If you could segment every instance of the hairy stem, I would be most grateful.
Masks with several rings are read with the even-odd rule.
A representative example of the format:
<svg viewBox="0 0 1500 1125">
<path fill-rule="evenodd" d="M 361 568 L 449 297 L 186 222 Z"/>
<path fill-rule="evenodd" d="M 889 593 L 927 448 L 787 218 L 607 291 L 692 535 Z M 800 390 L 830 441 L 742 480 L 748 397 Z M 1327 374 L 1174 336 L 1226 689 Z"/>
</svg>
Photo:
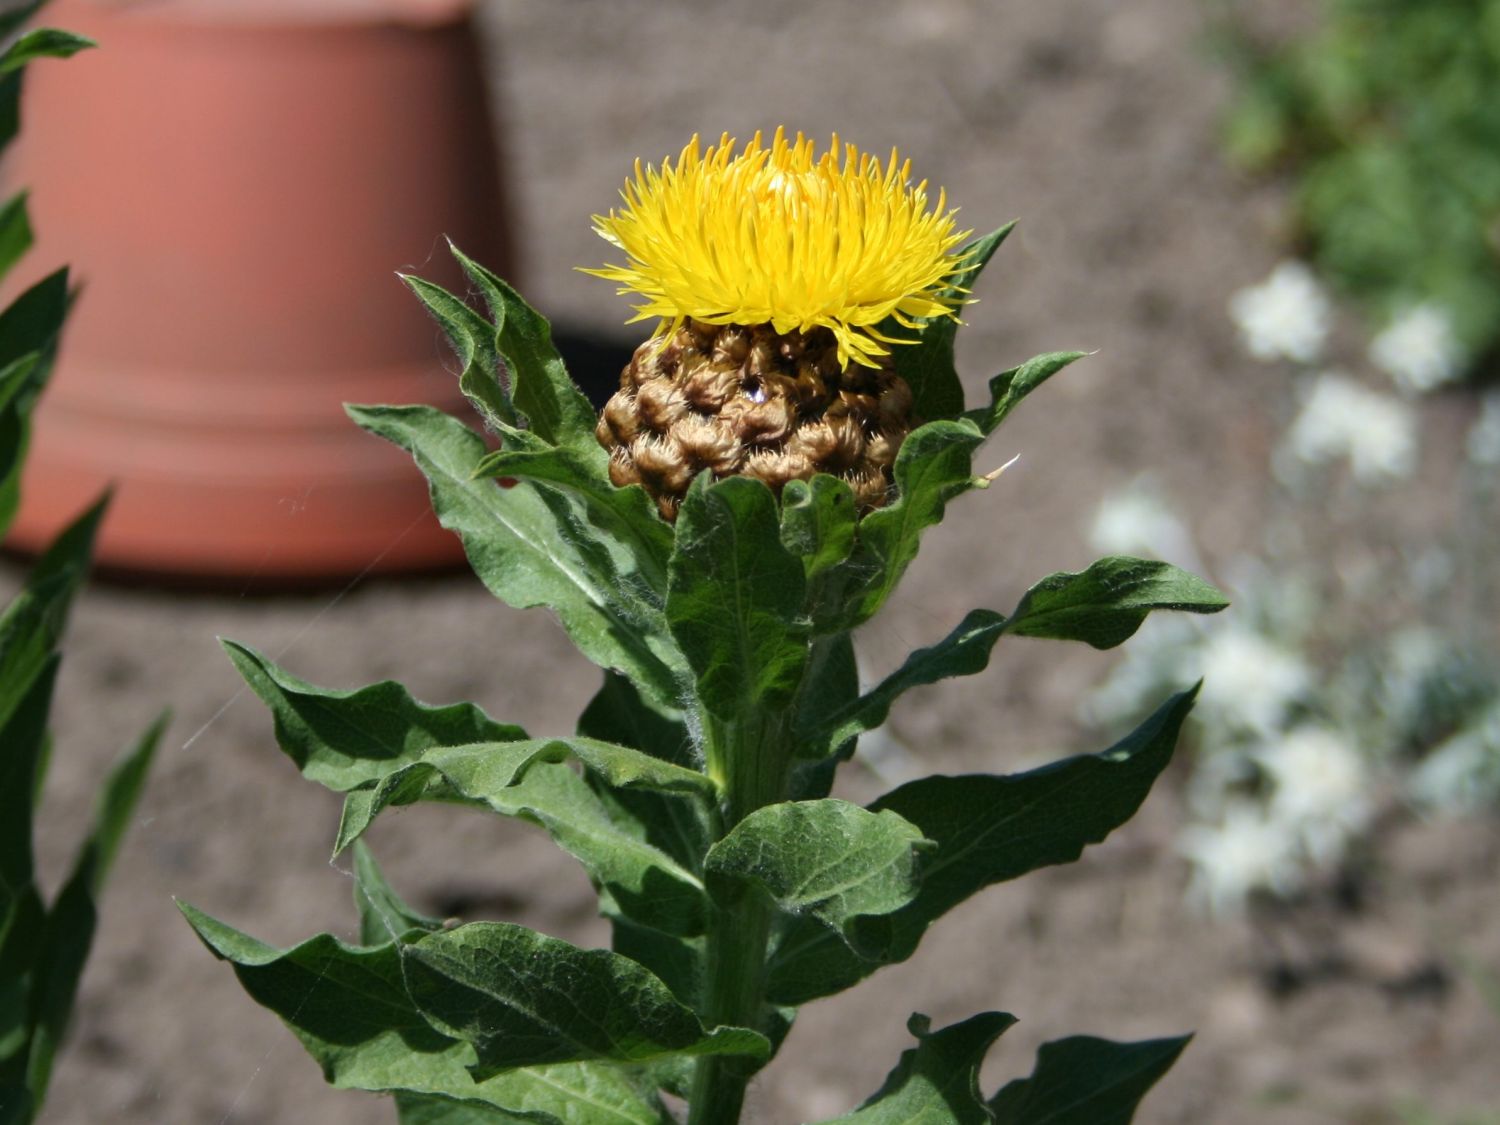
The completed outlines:
<svg viewBox="0 0 1500 1125">
<path fill-rule="evenodd" d="M 785 798 L 792 749 L 789 717 L 785 713 L 747 710 L 736 721 L 705 720 L 709 773 L 719 781 L 723 795 L 717 836 L 721 837 L 750 812 Z M 772 905 L 752 892 L 729 906 L 712 911 L 707 937 L 704 1019 L 708 1026 L 730 1025 L 765 1030 L 764 970 L 773 914 Z M 697 1061 L 691 1097 L 689 1125 L 737 1125 L 747 1086 L 759 1064 L 744 1058 L 709 1056 Z"/>
</svg>

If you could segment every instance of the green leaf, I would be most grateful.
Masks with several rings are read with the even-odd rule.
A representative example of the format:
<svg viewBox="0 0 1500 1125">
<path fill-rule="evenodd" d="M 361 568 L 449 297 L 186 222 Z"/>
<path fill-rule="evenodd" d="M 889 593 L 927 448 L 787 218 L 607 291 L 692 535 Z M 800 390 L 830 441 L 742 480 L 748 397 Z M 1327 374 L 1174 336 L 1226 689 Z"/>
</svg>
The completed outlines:
<svg viewBox="0 0 1500 1125">
<path fill-rule="evenodd" d="M 912 688 L 929 685 L 945 678 L 977 674 L 987 667 L 992 649 L 1003 634 L 1084 640 L 1098 648 L 1113 647 L 1129 637 L 1152 610 L 1179 610 L 1204 613 L 1217 612 L 1229 604 L 1222 594 L 1198 578 L 1165 563 L 1121 558 L 1102 559 L 1081 574 L 1055 574 L 1043 580 L 1026 593 L 1010 619 L 988 609 L 973 610 L 939 644 L 914 651 L 899 669 L 866 694 L 829 714 L 822 729 L 805 734 L 800 753 L 815 758 L 832 753 L 849 739 L 884 723 L 896 698 Z"/>
<path fill-rule="evenodd" d="M 844 1125 L 988 1125 L 991 1119 L 979 1090 L 979 1069 L 989 1048 L 1000 1035 L 1017 1021 L 1009 1014 L 988 1011 L 933 1033 L 928 1017 L 914 1013 L 907 1026 L 918 1042 L 917 1047 L 905 1051 L 880 1090 L 857 1110 L 833 1120 Z"/>
<path fill-rule="evenodd" d="M 483 805 L 502 815 L 520 818 L 543 827 L 564 850 L 579 860 L 620 911 L 642 923 L 668 932 L 689 935 L 702 932 L 706 897 L 698 877 L 635 833 L 620 826 L 584 780 L 556 758 L 576 749 L 582 739 L 432 749 L 419 761 L 392 773 L 378 785 L 348 793 L 336 845 L 340 850 L 357 838 L 383 808 L 423 800 L 451 800 Z M 678 769 L 657 762 L 664 769 Z"/>
<path fill-rule="evenodd" d="M 495 1108 L 480 1102 L 398 1093 L 396 1099 L 400 1125 L 491 1125 L 495 1123 L 526 1123 L 530 1125 L 664 1125 L 676 1125 L 676 1120 L 659 1103 L 648 1076 L 629 1069 L 594 1062 L 525 1068 L 506 1072 L 482 1084 L 512 1106 L 512 1110 Z"/>
<path fill-rule="evenodd" d="M 62 615 L 56 623 L 59 630 L 65 625 L 72 598 L 85 580 L 91 567 L 94 541 L 110 502 L 111 496 L 107 493 L 78 516 L 60 533 L 35 562 L 27 578 L 27 588 L 36 589 L 58 582 L 65 593 L 56 611 Z"/>
<path fill-rule="evenodd" d="M 1167 563 L 1121 557 L 1101 558 L 1082 573 L 1058 573 L 1044 579 L 1027 592 L 1004 628 L 1006 632 L 1024 636 L 1083 641 L 1098 649 L 1112 648 L 1132 636 L 1152 610 L 1172 610 L 1202 613 L 1216 613 L 1230 604 L 1223 594 L 1201 579 Z"/>
<path fill-rule="evenodd" d="M 68 269 L 61 268 L 30 287 L 18 297 L 0 314 L 0 370 L 30 353 L 37 353 L 44 358 L 33 377 L 37 380 L 41 378 L 55 350 L 56 341 L 69 306 Z"/>
<path fill-rule="evenodd" d="M 30 1009 L 30 1049 L 27 1083 L 38 1104 L 44 1099 L 55 1055 L 64 1037 L 97 922 L 97 901 L 137 804 L 151 762 L 168 719 L 163 714 L 111 770 L 99 792 L 93 829 L 85 841 L 72 871 L 46 916 L 33 975 Z"/>
<path fill-rule="evenodd" d="M 291 1028 L 334 1086 L 380 1092 L 403 1091 L 495 1106 L 524 1120 L 584 1125 L 664 1125 L 659 1105 L 620 1068 L 589 1062 L 519 1069 L 479 1082 L 471 1072 L 477 1060 L 473 1047 L 431 1027 L 408 993 L 402 973 L 403 956 L 413 947 L 390 943 L 367 949 L 349 946 L 323 934 L 284 952 L 263 944 L 184 904 L 178 905 L 213 954 L 231 962 L 242 984 L 257 1002 L 277 1013 Z"/>
<path fill-rule="evenodd" d="M 836 624 L 838 630 L 849 629 L 869 619 L 884 603 L 918 551 L 921 533 L 942 519 L 948 501 L 976 486 L 972 472 L 972 455 L 985 439 L 972 421 L 933 421 L 912 431 L 902 444 L 893 469 L 898 495 L 893 502 L 868 514 L 859 524 L 857 549 L 847 564 L 859 576 L 847 616 Z"/>
<path fill-rule="evenodd" d="M 987 667 L 993 646 L 1006 628 L 1006 619 L 994 611 L 976 610 L 970 612 L 955 630 L 936 645 L 913 652 L 900 668 L 871 690 L 825 718 L 823 728 L 805 739 L 800 752 L 807 757 L 821 757 L 833 753 L 850 739 L 879 726 L 884 722 L 895 699 L 911 688 L 933 684 L 945 678 L 979 673 Z"/>
<path fill-rule="evenodd" d="M 776 498 L 760 480 L 733 476 L 713 484 L 706 473 L 696 478 L 681 506 L 676 528 L 676 546 L 669 568 L 667 623 L 698 680 L 698 697 L 711 713 L 728 719 L 755 709 L 780 709 L 789 704 L 801 678 L 807 657 L 806 629 L 800 619 L 805 591 L 803 564 L 781 544 Z"/>
<path fill-rule="evenodd" d="M 65 611 L 61 604 L 67 597 L 66 581 L 54 579 L 33 589 L 23 590 L 0 615 L 0 730 L 4 728 L 22 705 L 32 687 L 54 655 Z"/>
<path fill-rule="evenodd" d="M 0 13 L 0 39 L 8 38 L 17 32 L 23 24 L 39 11 L 45 4 L 47 0 L 31 0 Z"/>
<path fill-rule="evenodd" d="M 642 1063 L 675 1055 L 740 1055 L 763 1058 L 770 1048 L 766 1038 L 750 1029 L 725 1027 L 706 1030 L 692 1010 L 677 1001 L 665 984 L 635 962 L 608 951 L 582 949 L 513 924 L 478 922 L 426 936 L 406 946 L 402 960 L 409 994 L 435 1028 L 474 1045 L 479 1061 L 473 1072 L 480 1079 L 512 1067 L 589 1060 Z"/>
<path fill-rule="evenodd" d="M 18 70 L 34 60 L 46 57 L 67 58 L 83 50 L 97 45 L 94 40 L 62 30 L 49 28 L 39 28 L 27 32 L 9 45 L 0 55 L 0 74 L 7 74 Z"/>
<path fill-rule="evenodd" d="M 930 845 L 919 829 L 893 812 L 874 813 L 839 799 L 777 803 L 751 812 L 709 850 L 706 861 L 709 890 L 722 905 L 728 905 L 749 889 L 756 888 L 768 895 L 783 913 L 813 918 L 853 944 L 850 924 L 855 917 L 887 914 L 909 903 L 918 892 L 920 851 Z"/>
<path fill-rule="evenodd" d="M 696 1010 L 701 1010 L 706 963 L 706 943 L 703 937 L 684 937 L 639 924 L 617 911 L 611 913 L 612 950 L 642 965 L 662 980 L 681 1003 Z"/>
<path fill-rule="evenodd" d="M 629 747 L 585 737 L 567 737 L 550 740 L 554 750 L 559 747 L 583 764 L 591 774 L 597 775 L 612 789 L 648 789 L 655 792 L 693 796 L 712 801 L 718 797 L 717 790 L 712 781 L 699 771 L 676 765 Z"/>
<path fill-rule="evenodd" d="M 861 959 L 814 921 L 799 918 L 788 930 L 773 953 L 769 971 L 769 998 L 774 1003 L 797 1004 L 845 989 L 883 965 L 909 958 L 929 924 L 977 891 L 1043 866 L 1073 862 L 1088 844 L 1099 842 L 1133 815 L 1169 760 L 1197 688 L 1174 696 L 1137 729 L 1102 754 L 1074 757 L 1017 775 L 932 776 L 903 785 L 870 805 L 871 811 L 895 811 L 937 845 L 923 860 L 921 886 L 913 902 L 888 916 L 856 918 L 852 924 L 856 943 L 869 959 Z"/>
<path fill-rule="evenodd" d="M 604 474 L 608 456 L 593 435 L 597 419 L 592 405 L 570 378 L 553 342 L 548 321 L 525 302 L 511 286 L 483 266 L 468 258 L 450 242 L 450 251 L 484 297 L 496 325 L 498 350 L 512 372 L 511 396 L 517 408 L 527 417 L 531 431 L 555 445 L 570 447 L 595 465 L 598 475 Z"/>
<path fill-rule="evenodd" d="M 389 885 L 368 847 L 361 841 L 355 841 L 354 848 L 355 903 L 360 919 L 360 940 L 364 945 L 373 946 L 392 941 L 413 930 L 433 932 L 441 927 L 442 920 L 423 915 L 407 905 Z"/>
<path fill-rule="evenodd" d="M 29 219 L 27 207 L 27 193 L 23 191 L 13 196 L 0 209 L 0 278 L 5 275 L 31 246 L 33 242 L 33 232 Z M 0 383 L 4 382 L 4 375 L 0 373 Z"/>
<path fill-rule="evenodd" d="M 613 673 L 605 673 L 603 685 L 580 717 L 577 730 L 583 736 L 628 746 L 674 765 L 693 768 L 696 760 L 691 738 L 678 712 L 666 713 L 646 702 L 626 679 Z M 697 872 L 710 842 L 707 808 L 702 803 L 685 801 L 674 795 L 637 787 L 624 789 L 612 787 L 595 773 L 588 774 L 589 782 L 610 816 L 625 831 L 637 834 L 688 869 Z"/>
<path fill-rule="evenodd" d="M 415 276 L 398 274 L 438 322 L 463 365 L 458 386 L 489 426 L 498 429 L 510 429 L 520 424 L 507 388 L 499 378 L 500 361 L 496 328 L 460 299 L 439 286 Z"/>
<path fill-rule="evenodd" d="M 1010 1082 L 988 1103 L 996 1125 L 1129 1125 L 1142 1098 L 1176 1060 L 1192 1036 L 1123 1043 L 1079 1035 L 1041 1045 L 1032 1076 Z"/>
<path fill-rule="evenodd" d="M 913 412 L 915 417 L 931 420 L 956 418 L 964 409 L 963 386 L 955 368 L 955 343 L 959 322 L 950 316 L 920 320 L 916 345 L 897 345 L 891 349 L 896 370 L 910 386 L 914 395 Z M 950 278 L 940 295 L 951 298 L 966 297 L 980 273 L 1013 227 L 1012 223 L 965 246 L 957 256 L 965 265 Z"/>
<path fill-rule="evenodd" d="M 68 300 L 66 270 L 61 270 L 28 289 L 0 314 L 0 538 L 8 530 L 19 506 L 22 461 L 29 438 L 28 418 L 32 394 L 48 374 Z M 0 148 L 6 147 L 20 129 L 19 104 L 24 63 L 43 55 L 68 55 L 90 42 L 64 32 L 45 29 L 28 32 L 8 42 L 0 56 Z M 0 211 L 0 275 L 4 275 L 32 243 L 32 232 L 27 214 L 24 192 L 11 198 Z M 40 2 L 17 6 L 0 17 L 0 39 L 8 38 L 41 7 Z M 25 374 L 16 373 L 24 365 Z"/>
<path fill-rule="evenodd" d="M 40 359 L 39 353 L 30 353 L 13 361 L 0 371 L 0 410 L 14 403 L 22 403 L 28 396 L 24 393 L 30 386 L 32 373 Z"/>
<path fill-rule="evenodd" d="M 818 739 L 832 724 L 832 718 L 851 706 L 859 696 L 859 672 L 850 634 L 839 633 L 815 639 L 794 715 L 794 755 L 805 760 L 794 764 L 790 794 L 797 799 L 813 799 L 826 796 L 830 792 L 838 765 L 853 755 L 858 740 L 853 737 L 831 747 Z"/>
<path fill-rule="evenodd" d="M 46 955 L 42 944 L 47 914 L 35 883 L 32 838 L 36 800 L 45 766 L 48 741 L 46 729 L 59 658 L 49 651 L 23 687 L 0 680 L 15 698 L 6 719 L 0 721 L 0 1096 L 0 1121 L 8 1120 L 4 1114 L 34 1103 L 27 1081 L 28 1056 L 32 1027 L 32 990 L 38 961 Z M 29 1117 L 17 1116 L 9 1119 L 28 1123 Z"/>
<path fill-rule="evenodd" d="M 22 70 L 0 76 L 0 150 L 4 149 L 15 137 L 19 131 L 20 124 L 19 105 L 23 74 Z M 0 1118 L 0 1125 L 8 1125 L 4 1118 Z"/>
<path fill-rule="evenodd" d="M 820 472 L 809 481 L 797 479 L 787 482 L 781 497 L 781 540 L 787 550 L 803 559 L 806 576 L 810 582 L 848 558 L 854 546 L 857 510 L 851 487 L 842 479 Z"/>
<path fill-rule="evenodd" d="M 551 607 L 580 652 L 602 667 L 623 672 L 657 703 L 674 707 L 679 697 L 678 670 L 683 660 L 668 637 L 658 609 L 640 595 L 628 572 L 633 560 L 613 556 L 560 493 L 550 493 L 543 486 L 503 489 L 488 480 L 472 480 L 473 469 L 486 452 L 482 439 L 453 418 L 429 407 L 347 407 L 357 424 L 409 451 L 429 480 L 435 510 L 444 527 L 459 533 L 474 571 L 494 594 L 515 608 Z"/>
<path fill-rule="evenodd" d="M 32 837 L 38 776 L 45 751 L 47 722 L 59 659 L 55 654 L 49 654 L 30 678 L 25 690 L 17 693 L 14 705 L 0 724 L 0 920 L 7 921 L 6 945 L 13 939 L 7 929 L 15 924 L 23 900 L 33 893 L 34 867 Z M 0 1039 L 7 1029 L 0 1025 Z"/>
<path fill-rule="evenodd" d="M 505 1123 L 542 1121 L 550 1124 L 556 1118 L 516 1115 L 479 1103 L 403 1093 L 397 1093 L 395 1097 L 398 1125 L 493 1125 Z"/>
<path fill-rule="evenodd" d="M 389 680 L 352 691 L 322 689 L 299 679 L 250 648 L 225 639 L 220 642 L 246 682 L 272 711 L 278 743 L 305 776 L 335 791 L 344 792 L 378 782 L 434 747 L 467 745 L 484 742 L 511 742 L 526 739 L 526 733 L 518 726 L 496 722 L 469 702 L 434 708 L 415 701 L 401 685 Z"/>
<path fill-rule="evenodd" d="M 29 1092 L 22 1086 L 14 1086 L 7 1084 L 0 1084 L 0 1125 L 31 1125 L 39 1111 Z"/>
<path fill-rule="evenodd" d="M 29 443 L 29 420 L 21 403 L 13 403 L 0 408 L 0 539 L 4 536 L 13 522 L 19 508 L 21 472 Z"/>
<path fill-rule="evenodd" d="M 32 976 L 46 919 L 46 908 L 34 883 L 0 888 L 0 1090 L 24 1089 L 29 1037 L 30 993 Z M 0 1109 L 7 1104 L 0 1100 Z"/>
<path fill-rule="evenodd" d="M 610 1100 L 599 1101 L 590 1085 L 599 1085 L 598 1076 L 607 1074 L 607 1083 L 626 1085 L 613 1072 L 618 1069 L 595 1064 L 566 1064 L 561 1066 L 532 1068 L 508 1073 L 494 1082 L 504 1081 L 510 1086 L 529 1086 L 529 1092 L 543 1096 L 517 1098 L 518 1104 L 546 1104 L 550 1109 L 503 1110 L 481 1103 L 397 1092 L 395 1099 L 399 1125 L 589 1125 L 595 1120 L 612 1123 L 627 1121 L 641 1125 L 677 1125 L 664 1108 L 636 1108 L 625 1117 L 618 1116 L 619 1107 Z M 634 1084 L 645 1090 L 648 1084 L 644 1079 Z M 639 1100 L 645 1096 L 631 1092 L 628 1096 Z M 652 1116 L 636 1116 L 649 1111 Z"/>
<path fill-rule="evenodd" d="M 590 523 L 628 550 L 654 603 L 660 605 L 665 597 L 667 562 L 673 546 L 673 530 L 662 520 L 654 502 L 639 484 L 617 489 L 594 458 L 582 456 L 576 449 L 547 445 L 533 435 L 524 431 L 506 439 L 508 446 L 484 456 L 472 472 L 474 477 L 509 477 L 552 484 L 577 496 L 584 506 Z"/>
<path fill-rule="evenodd" d="M 645 699 L 625 677 L 606 670 L 600 689 L 585 708 L 579 719 L 578 733 L 586 737 L 627 746 L 674 765 L 689 766 L 693 761 L 692 740 L 680 712 L 673 708 L 663 708 Z"/>
<path fill-rule="evenodd" d="M 97 925 L 97 909 L 94 895 L 76 878 L 64 886 L 46 919 L 38 946 L 38 959 L 33 971 L 26 1084 L 39 1104 L 44 1101 L 56 1053 L 66 1029 L 77 987 Z"/>
<path fill-rule="evenodd" d="M 0 534 L 10 526 L 19 505 L 22 462 L 29 439 L 29 415 L 35 396 L 49 373 L 55 354 L 56 340 L 68 307 L 67 269 L 52 274 L 27 290 L 0 314 L 0 396 L 8 401 L 0 405 Z M 4 138 L 4 93 L 20 79 L 18 74 L 0 78 L 0 145 Z"/>
<path fill-rule="evenodd" d="M 88 866 L 87 886 L 96 894 L 100 891 L 131 822 L 156 751 L 170 718 L 170 713 L 164 711 L 112 767 L 97 795 L 94 825 L 87 847 L 93 850 L 92 862 Z M 81 861 L 76 870 L 83 871 L 85 866 Z"/>
<path fill-rule="evenodd" d="M 67 623 L 73 599 L 87 575 L 94 536 L 108 500 L 102 498 L 71 523 L 35 563 L 22 591 L 0 614 L 0 727 L 4 724 L 56 648 Z"/>
<path fill-rule="evenodd" d="M 400 762 L 372 784 L 365 784 L 352 796 L 340 831 L 337 850 L 341 851 L 361 835 L 375 815 L 390 805 L 409 804 L 421 799 L 453 799 L 487 803 L 494 807 L 509 806 L 501 792 L 520 784 L 531 768 L 541 763 L 580 762 L 614 789 L 644 788 L 663 793 L 693 796 L 710 800 L 718 795 L 714 784 L 700 772 L 676 766 L 630 748 L 580 737 L 475 743 L 461 746 L 437 746 L 424 750 L 415 760 Z"/>
<path fill-rule="evenodd" d="M 29 436 L 29 414 L 34 398 L 31 389 L 32 378 L 41 358 L 39 353 L 31 353 L 15 360 L 0 372 L 0 539 L 4 536 L 14 518 L 18 506 L 20 477 Z"/>
<path fill-rule="evenodd" d="M 963 416 L 974 423 L 984 435 L 989 436 L 1028 394 L 1058 372 L 1089 353 L 1076 351 L 1066 351 L 1039 355 L 1028 360 L 1020 366 L 1006 371 L 992 378 L 989 383 L 991 401 L 988 406 L 966 412 Z"/>
</svg>

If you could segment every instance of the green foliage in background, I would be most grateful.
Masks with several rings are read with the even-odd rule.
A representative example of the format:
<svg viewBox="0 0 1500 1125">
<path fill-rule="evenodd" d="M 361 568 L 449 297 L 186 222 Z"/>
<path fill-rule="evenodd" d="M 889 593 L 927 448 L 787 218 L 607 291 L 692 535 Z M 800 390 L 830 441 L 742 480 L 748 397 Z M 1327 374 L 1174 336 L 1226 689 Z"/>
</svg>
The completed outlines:
<svg viewBox="0 0 1500 1125">
<path fill-rule="evenodd" d="M 350 691 L 316 687 L 244 645 L 226 643 L 231 660 L 272 713 L 277 741 L 304 775 L 343 796 L 335 851 L 351 850 L 361 931 L 357 945 L 324 934 L 279 950 L 185 905 L 187 919 L 257 1001 L 279 1014 L 336 1086 L 393 1094 L 403 1125 L 477 1125 L 492 1122 L 659 1125 L 675 1121 L 662 1093 L 686 1098 L 696 1125 L 738 1121 L 746 1085 L 777 1052 L 800 1006 L 911 957 L 931 925 L 974 893 L 1047 865 L 1070 862 L 1131 817 L 1167 764 L 1195 691 L 1175 695 L 1110 749 L 1017 774 L 914 779 L 864 807 L 829 796 L 834 772 L 906 690 L 982 671 L 1004 635 L 1119 645 L 1155 610 L 1218 611 L 1227 603 L 1213 587 L 1168 564 L 1117 557 L 1039 580 L 1008 614 L 981 608 L 868 691 L 857 682 L 850 632 L 880 610 L 946 508 L 989 481 L 974 474 L 972 456 L 1017 404 L 1080 353 L 1045 355 L 994 377 L 988 400 L 966 413 L 961 394 L 925 395 L 920 380 L 958 390 L 948 321 L 901 356 L 919 402 L 949 401 L 906 438 L 895 464 L 896 498 L 859 518 L 846 483 L 827 475 L 788 484 L 780 500 L 758 479 L 698 477 L 670 525 L 639 486 L 612 487 L 590 405 L 566 374 L 546 321 L 497 276 L 455 251 L 487 314 L 422 279 L 407 279 L 459 353 L 462 389 L 503 446 L 497 450 L 461 421 L 427 406 L 351 406 L 356 422 L 410 452 L 428 479 L 439 519 L 461 537 L 478 578 L 512 607 L 547 606 L 603 679 L 573 732 L 539 737 L 465 704 L 427 706 L 390 681 Z M 535 824 L 587 870 L 614 935 L 611 950 L 587 950 L 506 922 L 438 922 L 403 903 L 360 837 L 387 808 L 430 800 L 462 805 Z M 1097 1125 L 1130 1120 L 1141 1097 L 1184 1047 L 1184 1037 L 1127 1044 L 1077 1037 L 1045 1045 L 1031 1074 L 987 1095 L 978 1087 L 979 1064 L 1013 1017 L 990 1011 L 940 1029 L 914 1014 L 913 1041 L 879 1089 L 838 1121 Z"/>
<path fill-rule="evenodd" d="M 1483 362 L 1500 342 L 1500 0 L 1322 0 L 1316 29 L 1283 43 L 1264 43 L 1249 30 L 1248 9 L 1229 4 L 1223 40 L 1239 73 L 1240 89 L 1229 120 L 1228 139 L 1232 155 L 1249 168 L 1285 170 L 1295 184 L 1294 204 L 1299 230 L 1320 273 L 1364 304 L 1378 327 L 1405 308 L 1429 303 L 1445 311 L 1466 354 Z"/>
<path fill-rule="evenodd" d="M 163 723 L 157 722 L 117 764 L 99 788 L 95 820 L 62 887 L 48 903 L 36 881 L 32 840 L 38 802 L 51 750 L 47 718 L 60 659 L 59 645 L 72 601 L 87 574 L 93 537 L 104 510 L 103 500 L 81 515 L 34 565 L 20 593 L 0 613 L 0 1125 L 26 1125 L 39 1113 L 97 923 L 97 897 L 127 828 Z M 49 373 L 71 297 L 66 270 L 60 270 L 27 289 L 0 314 L 0 538 L 9 527 L 16 510 L 31 411 Z M 66 57 L 92 44 L 79 37 L 49 28 L 15 33 L 43 5 L 34 3 L 0 16 L 0 38 L 8 43 L 0 52 L 0 146 L 16 135 L 23 66 L 39 57 Z M 9 270 L 32 243 L 24 192 L 0 206 L 0 275 Z"/>
</svg>

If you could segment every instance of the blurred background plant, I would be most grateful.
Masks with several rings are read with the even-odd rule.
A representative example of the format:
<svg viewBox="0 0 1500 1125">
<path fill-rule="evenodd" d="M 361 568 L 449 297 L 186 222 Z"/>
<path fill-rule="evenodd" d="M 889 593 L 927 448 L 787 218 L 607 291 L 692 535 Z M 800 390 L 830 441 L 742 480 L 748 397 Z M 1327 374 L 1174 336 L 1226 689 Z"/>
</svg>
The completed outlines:
<svg viewBox="0 0 1500 1125">
<path fill-rule="evenodd" d="M 1273 34 L 1253 17 L 1248 4 L 1227 0 L 1219 7 L 1218 43 L 1237 76 L 1238 90 L 1228 119 L 1227 142 L 1232 159 L 1248 169 L 1289 175 L 1295 238 L 1324 279 L 1360 304 L 1377 333 L 1371 359 L 1412 390 L 1426 390 L 1453 379 L 1483 375 L 1500 345 L 1500 1 L 1481 0 L 1320 0 L 1314 28 L 1290 38 Z"/>
<path fill-rule="evenodd" d="M 78 851 L 73 867 L 50 903 L 44 899 L 35 868 L 32 834 L 51 749 L 47 723 L 60 656 L 58 648 L 72 602 L 87 574 L 93 538 L 106 506 L 102 499 L 77 518 L 36 562 L 19 592 L 0 613 L 0 1124 L 28 1125 L 40 1110 L 97 923 L 96 899 L 128 825 L 165 720 L 159 720 L 114 767 L 98 790 L 95 822 Z M 31 412 L 55 358 L 58 338 L 72 298 L 64 268 L 27 289 L 0 313 L 0 537 L 15 514 Z M 23 68 L 37 58 L 69 56 L 93 44 L 78 36 L 47 28 L 18 32 L 43 5 L 38 1 L 0 15 L 0 147 L 15 136 Z M 32 244 L 24 191 L 0 206 L 0 273 L 6 272 Z"/>
<path fill-rule="evenodd" d="M 1159 620 L 1084 705 L 1085 720 L 1110 729 L 1142 713 L 1153 692 L 1199 669 L 1207 681 L 1191 726 L 1196 739 L 1178 846 L 1193 868 L 1188 899 L 1217 916 L 1237 914 L 1256 893 L 1286 897 L 1339 874 L 1369 835 L 1395 815 L 1451 816 L 1491 807 L 1500 799 L 1500 658 L 1493 631 L 1498 603 L 1493 579 L 1494 501 L 1500 481 L 1500 393 L 1474 399 L 1465 440 L 1456 448 L 1430 442 L 1427 467 L 1457 490 L 1460 534 L 1446 542 L 1411 542 L 1386 514 L 1417 502 L 1425 406 L 1382 387 L 1368 369 L 1352 375 L 1323 366 L 1336 307 L 1305 264 L 1284 261 L 1262 283 L 1237 291 L 1229 303 L 1241 344 L 1255 358 L 1290 368 L 1289 382 L 1268 371 L 1268 400 L 1282 424 L 1268 464 L 1269 512 L 1258 551 L 1228 563 L 1222 576 L 1238 611 L 1222 621 Z M 1093 546 L 1106 551 L 1156 551 L 1164 559 L 1205 570 L 1193 532 L 1174 516 L 1161 487 L 1141 477 L 1102 502 L 1089 529 Z M 1377 367 L 1381 337 L 1370 348 L 1369 367 Z"/>
</svg>

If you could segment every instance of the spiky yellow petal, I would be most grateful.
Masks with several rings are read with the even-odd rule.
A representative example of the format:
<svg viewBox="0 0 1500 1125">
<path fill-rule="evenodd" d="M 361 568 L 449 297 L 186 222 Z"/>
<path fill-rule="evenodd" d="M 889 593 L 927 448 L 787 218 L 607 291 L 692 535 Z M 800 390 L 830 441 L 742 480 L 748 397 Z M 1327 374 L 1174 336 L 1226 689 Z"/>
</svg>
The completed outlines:
<svg viewBox="0 0 1500 1125">
<path fill-rule="evenodd" d="M 888 317 L 909 328 L 915 319 L 954 316 L 964 297 L 949 290 L 948 279 L 963 266 L 957 249 L 970 232 L 957 230 L 942 191 L 930 211 L 926 181 L 910 184 L 910 164 L 893 151 L 886 164 L 835 137 L 821 157 L 800 133 L 790 142 L 779 128 L 767 148 L 759 133 L 736 155 L 736 142 L 726 134 L 704 153 L 696 134 L 675 162 L 664 160 L 659 170 L 636 163 L 634 176 L 621 191 L 624 208 L 593 217 L 596 232 L 626 254 L 629 263 L 582 271 L 619 283 L 619 293 L 643 296 L 632 322 L 659 317 L 659 332 L 676 331 L 688 318 L 710 324 L 771 325 L 777 333 L 828 328 L 837 340 L 839 362 L 871 366 L 898 340 L 877 329 Z"/>
</svg>

